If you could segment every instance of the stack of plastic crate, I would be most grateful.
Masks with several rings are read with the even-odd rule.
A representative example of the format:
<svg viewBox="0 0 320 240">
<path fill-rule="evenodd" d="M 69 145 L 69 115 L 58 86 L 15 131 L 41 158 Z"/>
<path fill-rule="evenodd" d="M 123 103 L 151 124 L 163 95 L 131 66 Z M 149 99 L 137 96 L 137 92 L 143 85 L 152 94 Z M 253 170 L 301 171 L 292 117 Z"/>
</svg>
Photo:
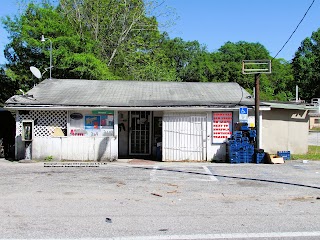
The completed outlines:
<svg viewBox="0 0 320 240">
<path fill-rule="evenodd" d="M 230 163 L 252 163 L 254 159 L 253 157 L 254 155 L 254 147 L 252 139 L 250 139 L 249 134 L 250 136 L 249 131 L 252 131 L 250 130 L 245 130 L 241 131 L 234 131 L 229 141 L 228 148 L 228 154 Z"/>
<path fill-rule="evenodd" d="M 291 156 L 290 158 L 290 151 L 277 151 L 277 155 L 281 157 L 283 157 L 284 160 L 290 160 Z"/>
<path fill-rule="evenodd" d="M 235 140 L 229 140 L 228 148 L 228 152 L 229 158 L 230 163 L 238 163 L 239 161 L 239 142 L 238 142 Z"/>
<path fill-rule="evenodd" d="M 243 140 L 243 148 L 246 152 L 247 156 L 246 162 L 248 163 L 252 163 L 254 159 L 254 146 L 251 142 L 250 144 L 249 138 L 243 138 L 244 142 Z"/>
</svg>

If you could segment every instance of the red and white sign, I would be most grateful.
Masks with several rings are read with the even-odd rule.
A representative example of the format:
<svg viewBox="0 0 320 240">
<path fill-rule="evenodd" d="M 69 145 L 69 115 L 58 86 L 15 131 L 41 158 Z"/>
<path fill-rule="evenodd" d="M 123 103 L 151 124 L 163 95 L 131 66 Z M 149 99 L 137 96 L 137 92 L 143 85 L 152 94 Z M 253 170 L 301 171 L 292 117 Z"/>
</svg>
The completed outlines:
<svg viewBox="0 0 320 240">
<path fill-rule="evenodd" d="M 221 143 L 228 139 L 231 136 L 232 132 L 232 112 L 213 112 L 212 121 L 212 130 L 213 128 L 212 135 L 212 143 Z"/>
</svg>

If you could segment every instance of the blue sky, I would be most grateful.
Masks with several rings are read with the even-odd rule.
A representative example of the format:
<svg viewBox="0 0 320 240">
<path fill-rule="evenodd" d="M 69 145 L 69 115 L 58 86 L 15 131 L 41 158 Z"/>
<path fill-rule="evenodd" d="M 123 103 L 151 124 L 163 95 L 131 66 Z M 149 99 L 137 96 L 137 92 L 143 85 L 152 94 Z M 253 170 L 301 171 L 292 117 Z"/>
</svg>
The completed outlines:
<svg viewBox="0 0 320 240">
<path fill-rule="evenodd" d="M 218 50 L 222 45 L 228 41 L 235 42 L 241 41 L 254 42 L 258 42 L 265 46 L 272 56 L 275 56 L 282 46 L 287 40 L 305 13 L 312 1 L 313 0 L 205 0 L 166 0 L 165 4 L 170 7 L 174 8 L 177 16 L 179 17 L 174 26 L 166 30 L 171 38 L 176 37 L 180 37 L 186 41 L 191 41 L 196 40 L 205 45 L 210 52 Z M 277 58 L 283 58 L 290 61 L 303 40 L 310 35 L 320 27 L 320 0 L 316 0 L 309 12 L 289 42 Z M 18 13 L 18 5 L 16 0 L 1 0 L 0 17 L 8 15 L 13 15 Z M 0 30 L 0 65 L 6 61 L 3 55 L 4 46 L 8 41 L 6 32 L 1 25 Z"/>
</svg>

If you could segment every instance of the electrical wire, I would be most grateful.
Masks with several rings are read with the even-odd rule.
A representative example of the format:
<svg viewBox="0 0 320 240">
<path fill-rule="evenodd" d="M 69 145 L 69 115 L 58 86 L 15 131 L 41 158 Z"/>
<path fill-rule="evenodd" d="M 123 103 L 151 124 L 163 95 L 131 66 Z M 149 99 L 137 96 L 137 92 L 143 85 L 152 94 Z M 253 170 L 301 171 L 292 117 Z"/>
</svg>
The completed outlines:
<svg viewBox="0 0 320 240">
<path fill-rule="evenodd" d="M 272 60 L 274 60 L 278 55 L 284 48 L 288 42 L 289 42 L 293 35 L 296 31 L 304 19 L 311 8 L 315 1 L 316 0 L 313 0 L 309 7 L 300 21 L 293 32 L 292 33 L 288 39 L 281 48 L 278 52 L 273 58 Z"/>
</svg>

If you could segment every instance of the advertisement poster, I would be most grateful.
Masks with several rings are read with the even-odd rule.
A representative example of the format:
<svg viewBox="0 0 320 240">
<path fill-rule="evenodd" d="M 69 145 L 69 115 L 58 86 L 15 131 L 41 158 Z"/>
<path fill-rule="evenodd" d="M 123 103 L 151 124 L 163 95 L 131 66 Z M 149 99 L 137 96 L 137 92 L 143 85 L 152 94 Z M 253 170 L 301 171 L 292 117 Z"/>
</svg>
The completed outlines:
<svg viewBox="0 0 320 240">
<path fill-rule="evenodd" d="M 212 121 L 212 143 L 222 143 L 226 141 L 231 135 L 232 133 L 232 112 L 213 112 Z"/>
<path fill-rule="evenodd" d="M 85 129 L 100 129 L 101 124 L 100 123 L 100 116 L 85 116 Z"/>
<path fill-rule="evenodd" d="M 114 121 L 114 116 L 110 114 L 108 115 L 101 115 L 101 129 L 109 129 L 111 126 L 113 129 Z"/>
</svg>

